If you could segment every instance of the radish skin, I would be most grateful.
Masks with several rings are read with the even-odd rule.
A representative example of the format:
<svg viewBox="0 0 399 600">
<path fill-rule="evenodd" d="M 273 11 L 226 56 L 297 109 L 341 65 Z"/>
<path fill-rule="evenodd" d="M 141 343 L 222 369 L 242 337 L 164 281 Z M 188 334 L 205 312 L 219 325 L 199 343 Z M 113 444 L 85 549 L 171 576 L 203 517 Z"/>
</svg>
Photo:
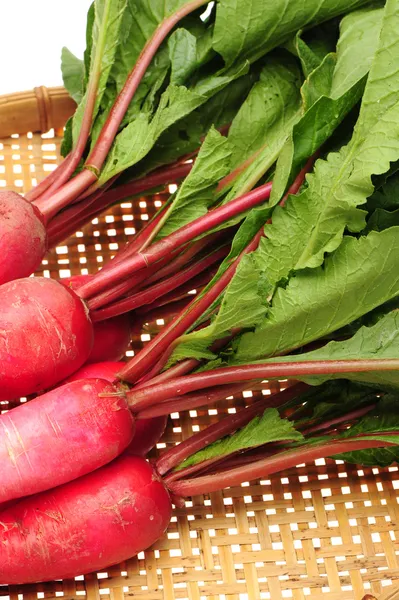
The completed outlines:
<svg viewBox="0 0 399 600">
<path fill-rule="evenodd" d="M 171 516 L 171 502 L 168 493 L 150 465 L 141 457 L 123 456 L 98 470 L 62 486 L 22 500 L 0 514 L 0 583 L 5 584 L 18 584 L 72 578 L 77 575 L 102 570 L 129 558 L 150 546 L 159 539 L 167 527 Z"/>
<path fill-rule="evenodd" d="M 47 235 L 43 220 L 37 208 L 15 192 L 9 191 L 0 193 L 0 218 L 1 222 L 0 241 L 0 254 L 1 258 L 0 269 L 0 284 L 30 275 L 39 267 L 46 251 L 47 243 Z"/>
<path fill-rule="evenodd" d="M 20 279 L 3 284 L 0 289 L 0 400 L 6 400 L 39 392 L 52 387 L 82 366 L 90 355 L 93 342 L 93 329 L 86 306 L 74 292 L 54 280 L 39 277 Z"/>
<path fill-rule="evenodd" d="M 127 313 L 99 322 L 93 323 L 94 341 L 92 350 L 87 362 L 94 363 L 105 361 L 118 361 L 123 357 L 130 346 L 131 340 L 131 316 Z"/>
<path fill-rule="evenodd" d="M 168 415 L 163 416 L 149 419 L 141 419 L 136 421 L 134 438 L 125 452 L 132 455 L 146 456 L 150 450 L 154 447 L 161 438 L 166 428 Z M 76 381 L 82 379 L 100 378 L 110 382 L 115 382 L 116 378 L 116 374 L 124 364 L 120 362 L 101 362 L 103 363 L 87 364 L 69 377 L 66 382 Z"/>
<path fill-rule="evenodd" d="M 118 361 L 124 356 L 130 345 L 131 339 L 131 316 L 127 313 L 93 324 L 93 330 L 94 336 L 93 347 L 90 355 L 86 362 L 89 363 L 95 363 L 107 361 Z M 75 290 L 88 281 L 94 276 L 90 275 L 77 275 L 68 278 L 60 279 L 60 283 Z"/>
<path fill-rule="evenodd" d="M 49 392 L 0 416 L 0 456 L 1 472 L 0 503 L 30 495 L 68 482 L 94 470 L 110 462 L 125 450 L 132 441 L 134 433 L 134 419 L 123 396 L 115 396 L 116 388 L 103 379 L 90 379 L 68 383 Z"/>
</svg>

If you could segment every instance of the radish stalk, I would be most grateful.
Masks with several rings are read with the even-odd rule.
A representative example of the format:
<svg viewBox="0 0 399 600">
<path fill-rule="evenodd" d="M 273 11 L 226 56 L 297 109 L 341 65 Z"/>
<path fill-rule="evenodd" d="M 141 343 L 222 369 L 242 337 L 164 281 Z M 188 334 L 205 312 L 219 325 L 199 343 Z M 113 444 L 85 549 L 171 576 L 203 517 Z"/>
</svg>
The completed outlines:
<svg viewBox="0 0 399 600">
<path fill-rule="evenodd" d="M 193 0 L 183 6 L 159 25 L 152 36 L 146 43 L 130 74 L 110 111 L 106 121 L 98 138 L 84 165 L 84 170 L 71 180 L 55 191 L 51 198 L 45 198 L 42 203 L 40 197 L 37 201 L 39 208 L 44 215 L 47 221 L 81 194 L 94 183 L 98 180 L 99 174 L 117 133 L 120 125 L 134 95 L 158 49 L 166 37 L 180 20 L 208 2 L 208 0 Z"/>
<path fill-rule="evenodd" d="M 203 295 L 197 298 L 162 332 L 128 363 L 119 375 L 127 381 L 135 382 L 142 378 L 148 370 L 151 363 L 158 359 L 156 366 L 152 366 L 151 371 L 152 376 L 158 373 L 165 365 L 173 349 L 171 345 L 181 335 L 204 313 L 220 295 L 230 282 L 236 271 L 243 255 L 253 250 L 258 246 L 261 233 L 260 231 L 255 238 L 212 287 Z M 302 185 L 306 175 L 313 163 L 315 157 L 311 157 L 298 175 L 280 204 L 284 204 L 289 194 L 296 194 Z M 239 199 L 230 201 L 228 207 Z M 252 192 L 241 197 L 246 198 Z M 146 375 L 145 379 L 150 378 Z"/>
<path fill-rule="evenodd" d="M 176 274 L 149 287 L 127 298 L 118 301 L 113 304 L 92 312 L 92 321 L 101 321 L 135 309 L 146 304 L 151 304 L 156 299 L 186 283 L 187 281 L 191 281 L 193 277 L 205 271 L 215 263 L 223 259 L 228 253 L 228 248 L 225 246 L 190 265 Z"/>
<path fill-rule="evenodd" d="M 84 286 L 79 290 L 81 297 L 86 300 L 110 286 L 121 279 L 155 262 L 168 253 L 228 220 L 240 214 L 261 203 L 270 196 L 271 184 L 268 183 L 227 204 L 212 210 L 176 231 L 167 237 L 157 242 L 142 253 L 140 252 L 125 261 L 120 265 L 115 265 L 114 269 L 98 273 L 95 279 Z"/>
<path fill-rule="evenodd" d="M 68 155 L 62 162 L 59 166 L 43 179 L 37 186 L 33 187 L 30 191 L 25 194 L 25 199 L 31 202 L 41 196 L 55 180 L 67 167 L 71 159 L 71 155 Z"/>
<path fill-rule="evenodd" d="M 210 387 L 246 381 L 275 378 L 289 378 L 309 375 L 321 375 L 337 373 L 350 373 L 376 371 L 393 371 L 399 369 L 399 359 L 378 359 L 358 360 L 351 360 L 309 361 L 284 362 L 226 367 L 176 378 L 163 384 L 153 385 L 141 390 L 133 390 L 128 392 L 129 404 L 137 412 L 151 406 L 155 403 L 163 401 L 175 396 L 182 396 L 190 392 Z"/>
<path fill-rule="evenodd" d="M 303 463 L 347 452 L 393 446 L 397 444 L 379 440 L 363 440 L 349 439 L 324 442 L 308 447 L 284 451 L 276 455 L 225 471 L 222 471 L 212 475 L 207 475 L 193 479 L 175 481 L 169 484 L 168 489 L 174 494 L 183 497 L 198 495 L 207 493 L 238 485 L 246 481 L 267 477 L 273 474 L 296 466 Z M 399 432 L 391 432 L 390 435 L 398 435 Z"/>
<path fill-rule="evenodd" d="M 166 256 L 155 264 L 150 267 L 141 270 L 132 277 L 114 287 L 109 289 L 89 300 L 88 305 L 91 311 L 101 309 L 105 306 L 107 311 L 110 307 L 108 305 L 121 297 L 135 287 L 135 282 L 145 281 L 146 288 L 162 279 L 168 276 L 178 274 L 181 267 L 185 265 L 212 241 L 217 238 L 210 236 L 195 243 L 190 247 L 179 254 L 179 250 L 172 252 L 170 256 Z M 148 229 L 148 234 L 144 236 L 138 236 L 133 240 L 133 244 L 117 254 L 113 260 L 116 262 L 122 260 L 136 251 L 147 238 L 151 235 L 152 227 Z M 112 261 L 104 268 L 110 268 Z M 170 288 L 173 289 L 181 284 Z M 155 296 L 157 300 L 161 297 Z"/>
<path fill-rule="evenodd" d="M 162 476 L 181 463 L 187 458 L 198 451 L 212 443 L 234 432 L 248 424 L 254 417 L 262 414 L 267 406 L 281 406 L 301 394 L 308 389 L 308 385 L 300 383 L 287 388 L 284 390 L 263 398 L 251 406 L 245 408 L 234 414 L 232 414 L 220 421 L 207 427 L 206 429 L 192 436 L 161 455 L 156 462 L 156 470 Z"/>
<path fill-rule="evenodd" d="M 193 0 L 184 5 L 160 24 L 152 36 L 146 43 L 140 55 L 123 88 L 110 111 L 106 122 L 96 143 L 85 164 L 86 166 L 98 174 L 111 147 L 120 125 L 132 99 L 149 66 L 161 44 L 174 27 L 185 17 L 208 2 L 208 0 Z"/>
<path fill-rule="evenodd" d="M 122 379 L 132 383 L 140 379 L 154 362 L 158 358 L 165 352 L 169 355 L 171 349 L 170 344 L 186 331 L 220 295 L 232 278 L 238 266 L 242 256 L 252 251 L 258 246 L 261 235 L 261 231 L 239 256 L 230 266 L 210 290 L 204 295 L 194 299 L 185 312 L 175 318 L 170 325 L 157 336 L 135 357 L 126 366 L 118 375 Z"/>
</svg>

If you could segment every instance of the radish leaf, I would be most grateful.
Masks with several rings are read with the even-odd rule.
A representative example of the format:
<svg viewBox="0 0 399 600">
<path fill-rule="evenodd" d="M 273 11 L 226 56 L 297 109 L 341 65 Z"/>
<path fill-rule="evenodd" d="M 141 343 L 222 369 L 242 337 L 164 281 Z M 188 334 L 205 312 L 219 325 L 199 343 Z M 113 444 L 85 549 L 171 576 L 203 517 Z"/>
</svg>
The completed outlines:
<svg viewBox="0 0 399 600">
<path fill-rule="evenodd" d="M 230 172 L 232 149 L 228 140 L 215 130 L 211 128 L 201 148 L 193 168 L 179 188 L 165 216 L 166 220 L 157 237 L 165 237 L 180 227 L 200 216 L 206 214 L 207 210 L 215 201 L 215 190 L 219 181 Z"/>
<path fill-rule="evenodd" d="M 301 271 L 292 278 L 285 289 L 279 288 L 274 296 L 272 305 L 263 323 L 257 327 L 254 333 L 245 333 L 239 341 L 234 361 L 241 363 L 289 352 L 342 327 L 387 301 L 399 295 L 399 275 L 397 267 L 399 259 L 399 227 L 394 227 L 379 233 L 373 232 L 358 240 L 347 236 L 335 253 L 326 258 L 323 268 Z"/>
<path fill-rule="evenodd" d="M 291 422 L 280 417 L 278 410 L 273 408 L 267 408 L 261 417 L 256 417 L 252 420 L 244 427 L 233 434 L 215 442 L 194 454 L 184 461 L 178 468 L 179 469 L 197 464 L 209 459 L 223 457 L 245 449 L 254 448 L 268 443 L 280 441 L 302 441 L 303 437 L 294 427 Z"/>
<path fill-rule="evenodd" d="M 299 355 L 287 356 L 272 359 L 266 362 L 295 362 L 299 360 L 304 361 L 325 361 L 334 360 L 399 358 L 399 311 L 395 310 L 382 317 L 376 324 L 369 327 L 362 326 L 351 339 L 343 341 L 332 341 L 322 348 Z M 361 373 L 345 374 L 346 378 L 350 380 L 382 387 L 399 387 L 399 371 L 375 372 L 371 371 Z M 318 385 L 330 379 L 342 379 L 342 374 L 322 376 L 300 376 L 297 378 L 313 385 Z"/>
<path fill-rule="evenodd" d="M 303 27 L 318 24 L 342 13 L 346 13 L 367 3 L 367 0 L 336 0 L 321 3 L 317 0 L 277 0 L 271 3 L 266 3 L 262 0 L 237 0 L 233 2 L 226 0 L 221 0 L 217 8 L 214 41 L 214 47 L 223 57 L 227 65 L 246 59 L 252 62 L 286 40 Z"/>
<path fill-rule="evenodd" d="M 78 103 L 81 101 L 83 95 L 84 73 L 84 61 L 78 58 L 67 48 L 63 46 L 61 56 L 61 68 L 64 85 L 71 97 Z"/>
</svg>

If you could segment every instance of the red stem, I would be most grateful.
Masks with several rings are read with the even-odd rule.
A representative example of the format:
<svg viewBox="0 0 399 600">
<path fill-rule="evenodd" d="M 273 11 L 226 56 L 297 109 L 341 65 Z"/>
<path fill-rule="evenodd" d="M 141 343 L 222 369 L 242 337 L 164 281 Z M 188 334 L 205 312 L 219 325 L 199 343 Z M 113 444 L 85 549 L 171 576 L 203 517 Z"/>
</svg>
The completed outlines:
<svg viewBox="0 0 399 600">
<path fill-rule="evenodd" d="M 213 269 L 209 272 L 201 274 L 186 284 L 182 286 L 177 290 L 167 294 L 153 303 L 137 310 L 137 314 L 142 315 L 147 315 L 147 313 L 152 312 L 161 307 L 181 300 L 187 300 L 185 307 L 186 309 L 193 300 L 193 295 L 188 295 L 189 292 L 193 290 L 202 291 L 205 285 L 207 285 L 212 278 L 216 273 L 217 269 Z"/>
<path fill-rule="evenodd" d="M 80 289 L 80 294 L 83 299 L 87 299 L 136 271 L 155 262 L 171 251 L 189 242 L 237 215 L 242 213 L 266 200 L 270 196 L 271 184 L 266 184 L 221 207 L 217 208 L 198 218 L 166 237 L 155 243 L 143 253 L 138 253 L 114 269 L 98 273 L 93 279 Z"/>
<path fill-rule="evenodd" d="M 76 199 L 81 193 L 84 190 L 97 180 L 97 176 L 90 170 L 84 169 L 75 177 L 66 183 L 52 195 L 51 200 L 42 203 L 40 198 L 35 201 L 35 203 L 43 216 L 46 224 L 62 209 L 66 207 L 71 201 Z"/>
<path fill-rule="evenodd" d="M 55 191 L 51 198 L 38 199 L 37 205 L 47 222 L 62 209 L 98 180 L 99 174 L 117 133 L 120 125 L 134 95 L 158 49 L 166 37 L 179 21 L 202 5 L 206 4 L 208 0 L 193 0 L 183 6 L 159 25 L 152 36 L 146 43 L 124 85 L 109 113 L 108 117 L 96 142 L 85 163 L 83 171 L 74 178 Z M 91 125 L 92 109 L 96 98 L 94 82 L 88 97 L 84 117 L 76 151 L 66 168 L 61 174 L 60 180 L 65 181 L 64 173 L 68 173 L 77 160 L 77 165 L 86 144 Z"/>
<path fill-rule="evenodd" d="M 41 181 L 37 186 L 33 187 L 30 191 L 25 194 L 25 199 L 31 202 L 38 198 L 42 193 L 46 191 L 49 187 L 59 175 L 61 173 L 67 168 L 68 164 L 71 159 L 71 155 L 68 155 L 55 170 L 54 170 Z"/>
<path fill-rule="evenodd" d="M 177 288 L 193 278 L 200 273 L 206 270 L 216 262 L 222 261 L 228 253 L 228 248 L 225 246 L 205 257 L 176 274 L 158 283 L 127 298 L 118 301 L 111 305 L 91 313 L 91 317 L 94 322 L 101 321 L 123 314 L 146 304 L 150 304 L 156 299 Z M 89 300 L 89 309 L 91 307 Z"/>
<path fill-rule="evenodd" d="M 184 179 L 190 172 L 194 164 L 192 161 L 191 163 L 175 164 L 166 166 L 156 170 L 149 174 L 143 177 L 112 188 L 107 194 L 112 204 L 119 202 L 124 199 L 141 194 L 162 186 L 166 187 L 168 185 Z M 82 198 L 86 197 L 87 192 L 82 194 Z"/>
<path fill-rule="evenodd" d="M 203 314 L 206 309 L 210 307 L 223 291 L 231 280 L 238 266 L 243 255 L 251 252 L 258 246 L 262 231 L 260 231 L 246 248 L 235 260 L 215 284 L 204 295 L 195 298 L 183 313 L 179 315 L 139 353 L 130 361 L 125 366 L 118 375 L 123 380 L 133 383 L 139 380 L 161 355 L 168 351 L 163 362 L 165 362 L 171 350 L 170 344 L 185 332 Z"/>
<path fill-rule="evenodd" d="M 232 414 L 192 436 L 166 452 L 159 457 L 156 463 L 156 470 L 162 476 L 169 471 L 180 464 L 187 458 L 193 454 L 214 442 L 234 432 L 243 427 L 255 417 L 263 413 L 266 408 L 281 406 L 301 394 L 308 389 L 308 385 L 300 383 L 296 385 L 289 387 L 282 391 L 266 396 L 252 405 Z"/>
<path fill-rule="evenodd" d="M 209 387 L 256 379 L 287 378 L 302 376 L 320 375 L 340 373 L 350 373 L 376 371 L 393 371 L 399 369 L 399 359 L 373 359 L 357 360 L 348 360 L 306 361 L 269 363 L 265 364 L 250 364 L 238 366 L 218 368 L 211 371 L 197 373 L 174 379 L 163 384 L 151 386 L 142 390 L 135 391 L 134 389 L 127 394 L 130 406 L 137 412 L 164 400 Z"/>
<path fill-rule="evenodd" d="M 396 444 L 379 440 L 363 440 L 350 439 L 346 440 L 335 440 L 309 446 L 297 448 L 279 453 L 273 456 L 231 469 L 193 479 L 181 480 L 170 483 L 168 487 L 173 494 L 183 497 L 204 494 L 230 487 L 239 485 L 246 481 L 267 477 L 273 474 L 296 466 L 303 463 L 313 461 L 343 453 L 380 447 L 395 446 Z"/>
<path fill-rule="evenodd" d="M 48 249 L 53 248 L 72 235 L 86 224 L 109 208 L 108 196 L 99 189 L 96 193 L 62 211 L 53 218 L 47 227 L 48 235 Z"/>
<path fill-rule="evenodd" d="M 297 427 L 304 435 L 308 435 L 313 434 L 317 432 L 324 431 L 332 429 L 338 425 L 357 419 L 365 415 L 377 406 L 374 403 L 367 406 L 357 409 L 333 419 L 311 426 Z"/>
<path fill-rule="evenodd" d="M 148 277 L 157 270 L 158 266 L 162 266 L 169 258 L 148 268 L 140 271 L 127 280 L 122 282 L 109 290 L 105 290 L 105 291 L 89 301 L 88 304 L 92 318 L 95 314 L 96 309 L 116 301 L 127 293 L 131 292 L 130 298 L 133 294 L 132 289 L 136 293 L 144 287 L 147 277 Z"/>
<path fill-rule="evenodd" d="M 181 267 L 189 263 L 190 260 L 198 256 L 203 249 L 207 247 L 211 247 L 214 242 L 220 238 L 220 234 L 218 233 L 203 238 L 195 242 L 188 246 L 187 250 L 179 254 L 174 260 L 164 267 L 156 271 L 147 281 L 148 285 L 156 282 L 178 272 Z"/>
<path fill-rule="evenodd" d="M 241 259 L 241 254 L 216 284 L 206 293 L 203 296 L 199 297 L 160 334 L 128 363 L 121 373 L 121 377 L 126 378 L 133 382 L 142 378 L 145 373 L 150 367 L 152 357 L 159 360 L 151 369 L 151 374 L 156 374 L 164 367 L 172 349 L 171 345 L 179 336 L 185 332 L 182 327 L 181 323 L 186 323 L 186 329 L 192 325 L 197 319 L 213 302 L 220 294 L 230 281 Z M 301 186 L 307 173 L 316 158 L 312 156 L 298 175 L 280 204 L 284 204 L 288 195 L 297 193 Z M 245 250 L 243 254 L 256 248 L 259 242 L 255 236 L 253 249 L 251 245 Z M 196 317 L 193 321 L 190 317 L 192 309 L 195 313 Z M 180 333 L 174 333 L 176 325 Z M 149 378 L 148 374 L 145 379 Z"/>
<path fill-rule="evenodd" d="M 172 15 L 164 20 L 157 28 L 151 38 L 147 41 L 128 78 L 123 88 L 110 111 L 107 120 L 95 145 L 86 162 L 86 165 L 98 172 L 99 172 L 111 147 L 120 125 L 134 95 L 156 52 L 166 37 L 179 21 L 195 10 L 208 2 L 208 0 L 193 0 L 184 5 Z"/>
<path fill-rule="evenodd" d="M 286 445 L 291 443 L 288 440 L 287 443 L 281 442 L 277 443 L 272 443 L 261 446 L 243 453 L 236 453 L 201 463 L 190 468 L 181 469 L 180 471 L 175 471 L 166 476 L 165 481 L 167 486 L 169 481 L 175 481 L 185 478 L 193 473 L 199 474 L 200 473 L 209 475 L 220 472 L 221 468 L 224 471 L 240 466 L 246 465 L 273 455 L 286 449 Z M 200 467 L 202 463 L 205 468 L 196 470 L 195 466 Z"/>
<path fill-rule="evenodd" d="M 174 398 L 139 412 L 134 415 L 137 420 L 144 419 L 167 415 L 176 412 L 180 412 L 192 410 L 206 405 L 213 404 L 225 399 L 229 396 L 237 394 L 249 388 L 248 382 L 245 384 L 238 384 L 235 386 L 219 386 L 198 394 L 196 393 L 187 395 L 183 398 Z"/>
<path fill-rule="evenodd" d="M 106 290 L 97 296 L 88 301 L 89 309 L 94 313 L 94 311 L 107 310 L 113 308 L 118 302 L 122 302 L 132 298 L 140 291 L 149 287 L 147 284 L 149 278 L 165 265 L 173 259 L 173 253 L 172 255 L 146 269 L 143 269 L 136 273 L 130 278 L 113 287 L 109 290 Z M 160 302 L 164 297 L 169 296 L 169 293 L 165 293 L 164 296 L 158 297 L 154 301 L 150 303 L 151 306 Z M 147 306 L 146 304 L 136 307 L 139 308 Z M 104 320 L 103 318 L 98 320 Z"/>
<path fill-rule="evenodd" d="M 135 386 L 136 390 L 152 385 L 152 383 L 160 383 L 176 377 L 184 376 L 198 366 L 199 361 L 192 359 L 187 359 L 183 361 L 178 363 L 167 370 L 152 377 L 149 382 L 147 379 L 140 380 Z"/>
<path fill-rule="evenodd" d="M 91 310 L 99 309 L 105 307 L 105 310 L 112 307 L 105 306 L 112 302 L 120 298 L 135 287 L 136 282 L 141 282 L 145 280 L 145 288 L 149 287 L 151 284 L 178 272 L 182 266 L 187 264 L 193 256 L 206 246 L 211 236 L 195 243 L 187 250 L 181 253 L 175 258 L 174 257 L 179 250 L 175 251 L 147 269 L 143 269 L 124 282 L 107 290 L 96 296 L 88 301 L 88 305 Z M 154 225 L 146 230 L 146 235 L 140 236 L 133 240 L 132 246 L 127 247 L 116 255 L 104 268 L 108 269 L 114 260 L 118 261 L 123 259 L 137 251 L 150 235 L 155 228 L 159 218 L 154 219 Z M 159 302 L 160 298 L 164 297 L 166 293 L 161 296 L 156 297 L 155 302 Z"/>
<path fill-rule="evenodd" d="M 158 319 L 169 320 L 177 315 L 177 313 L 186 308 L 188 304 L 191 300 L 191 296 L 186 295 L 184 298 L 153 308 L 149 311 L 144 310 L 148 305 L 141 308 L 134 312 L 134 315 L 138 317 L 143 323 L 149 323 Z"/>
</svg>

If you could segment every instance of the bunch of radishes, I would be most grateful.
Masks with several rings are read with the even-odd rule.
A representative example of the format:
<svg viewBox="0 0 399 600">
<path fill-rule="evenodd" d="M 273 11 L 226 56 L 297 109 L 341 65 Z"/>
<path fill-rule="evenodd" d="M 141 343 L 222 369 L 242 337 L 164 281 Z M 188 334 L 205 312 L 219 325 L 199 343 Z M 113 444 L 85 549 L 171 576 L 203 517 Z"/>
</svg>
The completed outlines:
<svg viewBox="0 0 399 600">
<path fill-rule="evenodd" d="M 299 192 L 320 148 L 359 101 L 372 58 L 359 65 L 348 93 L 337 99 L 322 87 L 332 80 L 335 58 L 303 53 L 302 29 L 354 9 L 364 1 L 337 0 L 316 5 L 310 0 L 298 11 L 294 0 L 263 10 L 246 26 L 260 29 L 250 44 L 229 34 L 223 45 L 214 6 L 201 22 L 199 10 L 207 0 L 182 1 L 151 11 L 151 26 L 140 43 L 129 34 L 137 9 L 123 19 L 126 0 L 96 0 L 89 17 L 95 39 L 86 56 L 90 68 L 84 72 L 81 103 L 65 137 L 72 139 L 70 151 L 60 167 L 24 198 L 12 192 L 0 193 L 0 401 L 34 395 L 33 399 L 0 416 L 0 582 L 12 584 L 71 577 L 121 562 L 158 540 L 169 523 L 172 505 L 186 496 L 222 488 L 322 456 L 395 445 L 396 428 L 391 427 L 389 440 L 378 428 L 350 437 L 343 429 L 374 409 L 382 396 L 374 390 L 359 395 L 366 405 L 320 424 L 310 413 L 295 421 L 309 405 L 306 385 L 298 384 L 220 422 L 165 453 L 152 465 L 143 458 L 162 436 L 169 412 L 202 406 L 242 391 L 248 385 L 258 387 L 265 378 L 282 376 L 306 377 L 396 370 L 398 358 L 384 355 L 381 360 L 301 360 L 296 355 L 275 361 L 279 364 L 223 364 L 236 351 L 234 336 L 251 331 L 265 322 L 272 330 L 274 301 L 283 298 L 280 318 L 286 330 L 298 324 L 283 319 L 297 299 L 283 303 L 285 288 L 313 269 L 340 245 L 346 227 L 354 234 L 359 232 L 355 205 L 341 207 L 341 192 L 362 194 L 363 181 L 346 183 L 356 165 L 352 147 L 328 194 L 338 193 L 336 210 L 311 217 L 324 246 L 309 233 L 311 250 L 287 246 L 295 259 L 272 285 L 261 263 L 272 253 L 265 243 L 265 225 L 276 214 L 281 223 L 298 215 L 298 239 L 308 221 L 300 212 L 304 197 L 286 199 Z M 46 250 L 102 210 L 125 197 L 188 177 L 149 223 L 97 274 L 60 281 L 30 276 L 38 268 Z M 155 315 L 169 320 L 163 330 L 127 363 L 120 362 L 130 342 L 131 331 Z M 367 310 L 350 313 L 330 329 L 304 338 L 306 346 L 398 297 L 397 282 L 387 266 L 392 283 L 381 297 L 371 293 Z M 120 69 L 125 55 L 115 55 L 119 30 L 123 43 L 141 47 L 122 84 L 109 65 L 113 59 Z M 238 282 L 243 273 L 252 281 L 251 303 L 234 323 Z M 330 267 L 317 269 L 318 281 L 333 270 L 344 270 L 348 291 L 354 270 L 346 254 Z M 238 9 L 247 11 L 247 0 L 219 4 L 225 30 Z M 183 335 L 195 331 L 192 355 L 173 355 Z M 311 121 L 314 135 L 302 135 L 299 153 L 296 124 Z M 399 14 L 397 0 L 388 0 L 385 19 Z M 231 140 L 244 121 L 243 144 L 234 148 Z M 217 96 L 229 118 L 220 120 L 212 100 Z M 283 95 L 260 89 L 269 76 Z M 398 151 L 393 141 L 387 150 L 386 171 Z M 370 256 L 378 255 L 377 234 L 370 235 Z M 253 112 L 255 106 L 268 136 L 263 139 Z M 299 315 L 307 315 L 308 301 L 302 292 Z M 348 253 L 357 240 L 349 235 L 342 245 Z M 282 43 L 281 49 L 260 65 L 258 60 Z M 316 116 L 307 117 L 319 100 L 326 101 Z M 368 150 L 362 140 L 354 145 L 360 156 Z M 220 442 L 208 456 L 195 454 Z M 321 66 L 328 69 L 328 77 L 316 77 Z M 326 162 L 306 182 L 315 182 Z M 389 236 L 389 257 L 397 248 Z M 367 179 L 384 171 L 378 164 Z M 328 437 L 308 438 L 321 429 Z M 183 119 L 193 118 L 195 134 Z M 345 301 L 335 297 L 337 314 Z M 201 345 L 201 334 L 209 336 L 209 345 Z M 297 339 L 286 351 L 301 348 Z M 246 426 L 253 427 L 247 437 L 241 433 Z M 237 57 L 228 47 L 237 43 Z M 216 130 L 232 132 L 227 139 Z M 331 221 L 340 225 L 330 234 Z M 273 243 L 273 227 L 266 230 Z M 181 122 L 184 134 L 173 126 Z M 352 334 L 343 330 L 343 341 Z"/>
</svg>

